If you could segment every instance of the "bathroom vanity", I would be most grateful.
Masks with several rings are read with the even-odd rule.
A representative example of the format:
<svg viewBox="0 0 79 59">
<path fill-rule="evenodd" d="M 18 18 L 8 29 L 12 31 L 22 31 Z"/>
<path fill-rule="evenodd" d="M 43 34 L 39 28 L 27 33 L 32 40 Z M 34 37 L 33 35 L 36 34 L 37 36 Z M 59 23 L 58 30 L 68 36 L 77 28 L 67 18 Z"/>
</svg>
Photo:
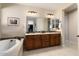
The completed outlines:
<svg viewBox="0 0 79 59">
<path fill-rule="evenodd" d="M 40 19 L 40 16 L 39 18 L 35 17 L 33 17 L 27 16 L 26 30 L 25 39 L 24 38 L 24 43 L 23 47 L 24 45 L 24 50 L 29 50 L 42 48 L 54 46 L 59 46 L 61 43 L 61 31 L 60 27 L 61 23 L 59 19 L 55 19 L 51 18 Z"/>
<path fill-rule="evenodd" d="M 24 45 L 24 50 L 29 50 L 42 48 L 54 46 L 58 46 L 61 45 L 61 33 L 58 31 L 54 32 L 50 32 L 38 33 L 29 33 L 25 34 L 24 44 L 23 47 Z"/>
</svg>

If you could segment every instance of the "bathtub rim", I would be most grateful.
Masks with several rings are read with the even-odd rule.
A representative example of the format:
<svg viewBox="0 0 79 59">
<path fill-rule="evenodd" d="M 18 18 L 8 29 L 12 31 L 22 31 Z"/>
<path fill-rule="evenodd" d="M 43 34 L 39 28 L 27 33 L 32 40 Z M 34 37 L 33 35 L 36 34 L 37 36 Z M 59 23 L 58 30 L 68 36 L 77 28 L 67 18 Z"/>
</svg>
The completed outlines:
<svg viewBox="0 0 79 59">
<path fill-rule="evenodd" d="M 6 41 L 9 40 L 15 40 L 16 41 L 14 45 L 10 48 L 4 51 L 0 51 L 0 53 L 7 53 L 13 49 L 17 47 L 15 46 L 18 46 L 20 44 L 20 40 L 16 39 L 6 39 Z M 3 41 L 2 39 L 1 41 Z"/>
</svg>

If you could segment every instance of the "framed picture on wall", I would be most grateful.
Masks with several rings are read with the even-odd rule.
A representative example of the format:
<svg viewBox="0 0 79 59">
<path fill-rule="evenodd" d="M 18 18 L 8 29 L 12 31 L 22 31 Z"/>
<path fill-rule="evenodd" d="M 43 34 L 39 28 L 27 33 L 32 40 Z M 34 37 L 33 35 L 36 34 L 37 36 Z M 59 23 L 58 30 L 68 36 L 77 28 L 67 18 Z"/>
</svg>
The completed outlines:
<svg viewBox="0 0 79 59">
<path fill-rule="evenodd" d="M 16 17 L 8 17 L 7 21 L 8 25 L 10 25 L 15 26 L 20 24 L 20 18 Z"/>
</svg>

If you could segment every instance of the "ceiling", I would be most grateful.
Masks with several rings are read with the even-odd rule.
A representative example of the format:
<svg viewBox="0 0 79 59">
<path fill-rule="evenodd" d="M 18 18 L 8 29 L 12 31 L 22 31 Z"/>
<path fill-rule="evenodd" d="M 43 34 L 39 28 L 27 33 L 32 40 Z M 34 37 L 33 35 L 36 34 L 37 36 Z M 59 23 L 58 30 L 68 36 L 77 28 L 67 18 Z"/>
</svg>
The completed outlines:
<svg viewBox="0 0 79 59">
<path fill-rule="evenodd" d="M 13 5 L 22 5 L 30 7 L 34 7 L 39 8 L 50 10 L 50 11 L 55 10 L 60 8 L 64 8 L 72 4 L 73 3 L 2 3 L 2 7 L 5 7 Z"/>
<path fill-rule="evenodd" d="M 73 3 L 20 3 L 20 5 L 24 5 L 29 6 L 41 8 L 49 10 L 55 10 L 59 8 L 63 8 L 68 6 L 72 4 Z"/>
</svg>

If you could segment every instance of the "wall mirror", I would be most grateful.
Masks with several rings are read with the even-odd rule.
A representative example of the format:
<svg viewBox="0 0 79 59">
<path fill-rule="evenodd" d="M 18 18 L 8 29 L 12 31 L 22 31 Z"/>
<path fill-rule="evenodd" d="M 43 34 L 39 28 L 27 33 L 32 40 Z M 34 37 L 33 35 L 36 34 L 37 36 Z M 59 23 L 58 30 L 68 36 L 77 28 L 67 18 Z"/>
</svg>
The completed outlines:
<svg viewBox="0 0 79 59">
<path fill-rule="evenodd" d="M 60 27 L 60 23 L 59 19 L 46 18 L 42 18 L 38 17 L 27 16 L 26 31 L 27 30 L 26 32 L 40 32 L 53 31 L 59 30 L 60 29 L 59 25 Z"/>
<path fill-rule="evenodd" d="M 55 31 L 60 29 L 60 23 L 61 23 L 59 19 L 54 19 L 48 18 L 48 31 Z"/>
<path fill-rule="evenodd" d="M 37 18 L 36 17 L 32 17 L 28 16 L 27 19 L 26 28 L 28 33 L 29 32 L 35 32 L 36 30 L 36 20 Z"/>
</svg>

